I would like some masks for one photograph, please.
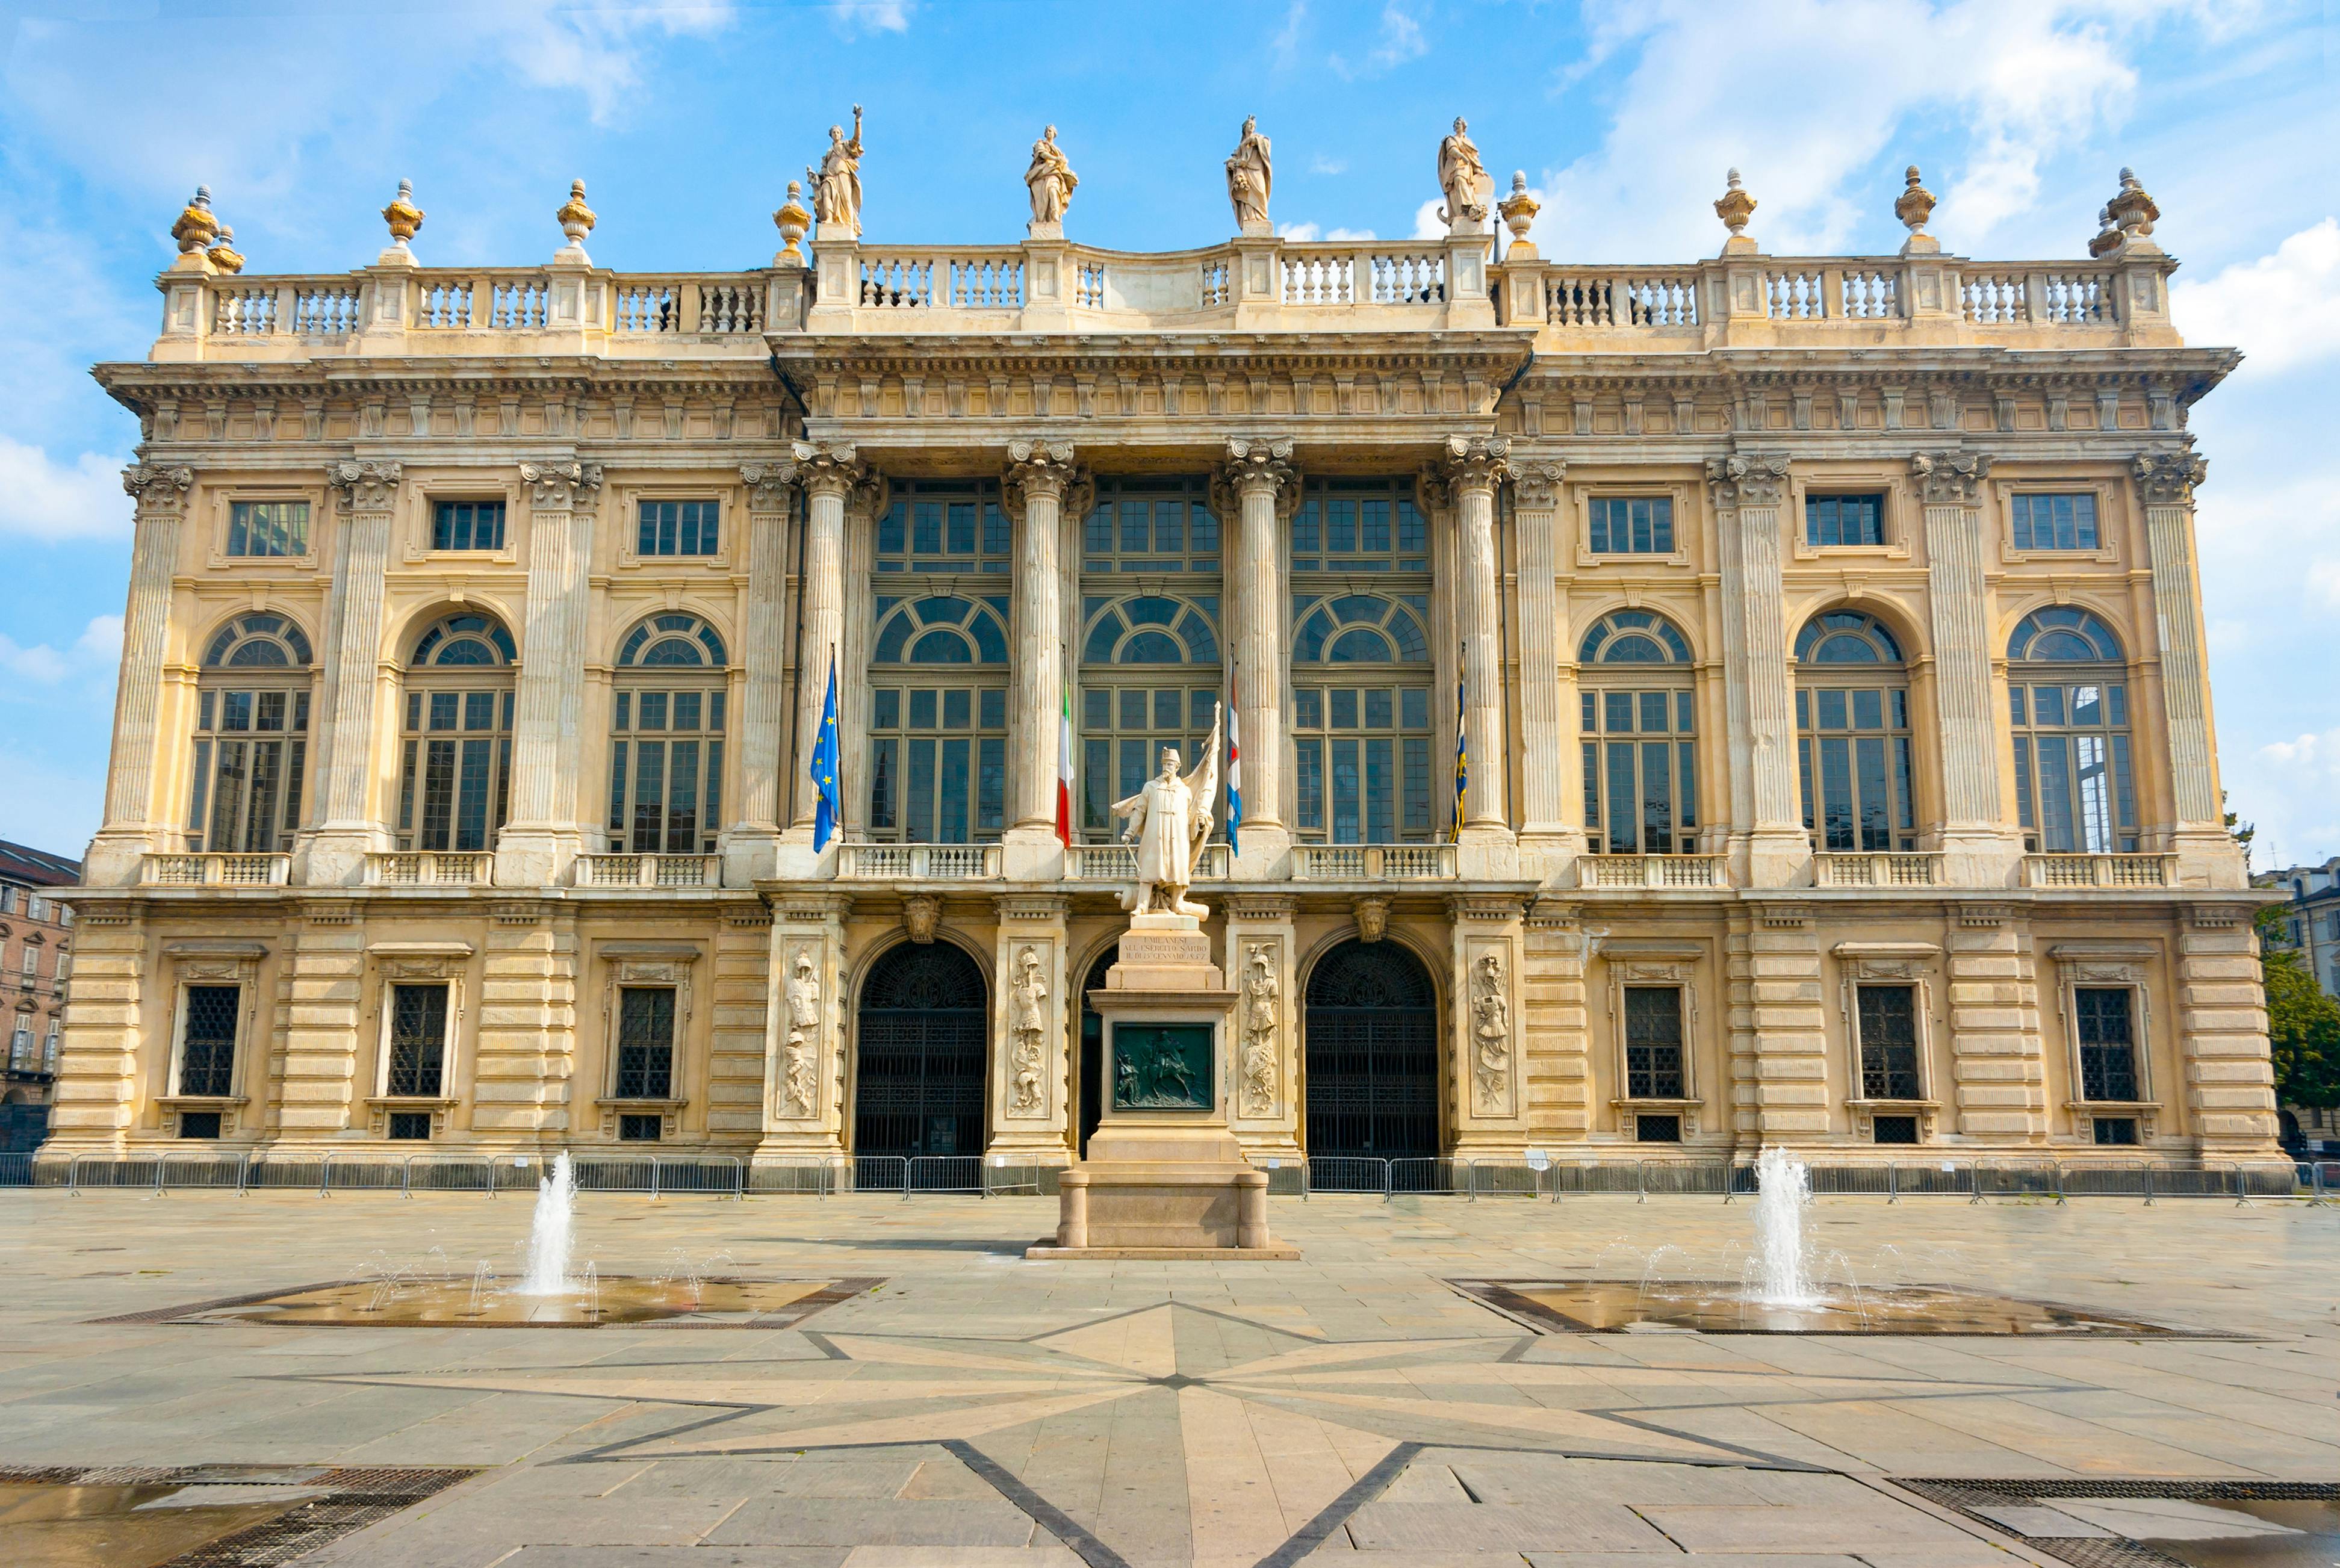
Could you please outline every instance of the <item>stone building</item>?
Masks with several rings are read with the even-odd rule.
[[[1082,1000],[1111,959],[1130,862],[1108,809],[1225,712],[1241,756],[1196,891],[1243,1007],[1225,1079],[1234,1127],[1254,1156],[1726,1156],[1771,1144],[1885,1158],[1903,1145],[1994,1157],[2142,1148],[2170,1156],[2267,1157],[2276,1128],[2245,865],[2223,829],[2194,551],[2191,407],[2237,360],[2175,332],[2151,200],[2127,173],[2085,260],[1978,263],[1938,248],[1915,169],[1896,207],[1912,235],[1897,255],[1784,258],[1761,250],[1734,172],[1717,257],[1661,266],[1582,266],[1541,257],[1523,182],[1499,203],[1460,124],[1438,159],[1453,228],[1438,240],[1297,242],[1272,232],[1266,139],[1251,128],[1228,166],[1238,237],[1182,253],[1102,252],[1064,238],[1070,167],[1036,150],[1028,238],[1007,246],[863,243],[858,129],[816,176],[817,241],[792,187],[768,269],[647,276],[597,268],[580,183],[550,261],[506,270],[423,265],[404,188],[374,264],[331,276],[244,273],[203,194],[181,217],[152,352],[95,374],[142,422],[129,622],[104,827],[90,849],[53,1147],[87,1151],[191,1138],[279,1150],[674,1145],[765,1160],[838,1154],[1073,1158],[1097,1114],[1096,1019]],[[811,758],[836,672],[842,830],[818,844]]]
[[[5,1065],[0,1065],[0,1153],[22,1153],[38,1146],[45,1135],[52,1087],[59,1057],[65,990],[70,972],[72,910],[57,895],[81,882],[80,866],[69,858],[11,842],[0,841],[0,1018],[7,1031]]]
[[[2285,895],[2289,904],[2266,938],[2270,947],[2288,948],[2297,954],[2302,968],[2327,995],[2340,997],[2340,856],[2317,866],[2300,866],[2253,875],[2252,885]],[[2295,1136],[2319,1153],[2340,1149],[2340,1107],[2299,1106],[2286,1103],[2281,1108],[2285,1138]]]

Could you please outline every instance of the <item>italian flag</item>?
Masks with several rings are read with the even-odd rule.
[[[1056,809],[1056,832],[1061,842],[1068,848],[1072,842],[1072,802],[1074,774],[1074,741],[1070,706],[1069,682],[1063,687],[1060,710],[1059,760]]]

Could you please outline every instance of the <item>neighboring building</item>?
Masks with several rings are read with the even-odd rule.
[[[56,896],[82,880],[79,862],[10,842],[0,840],[0,1023],[7,1031],[5,1069],[0,1069],[0,1153],[18,1153],[35,1148],[46,1136],[51,1096],[58,1062],[70,960],[71,908]]]
[[[2127,178],[2087,260],[1980,263],[1938,251],[1913,170],[1899,255],[1782,259],[1760,250],[1734,177],[1720,257],[1649,268],[1547,263],[1525,238],[1533,201],[1503,203],[1509,253],[1470,215],[1439,240],[1298,242],[1270,232],[1257,178],[1239,238],[1163,255],[1089,250],[1042,222],[1016,246],[863,244],[836,188],[821,241],[759,272],[616,275],[589,262],[581,188],[559,215],[570,243],[545,264],[425,268],[404,196],[385,212],[398,243],[350,274],[253,277],[214,238],[206,198],[183,214],[152,353],[94,373],[142,422],[126,642],[104,827],[91,848],[55,1146],[103,1151],[189,1138],[297,1150],[655,1143],[746,1156],[1074,1156],[1101,1094],[1093,990],[1125,928],[1112,807],[1232,701],[1244,818],[1196,889],[1245,1008],[1223,1080],[1237,1133],[1256,1156],[1745,1156],[1767,1143],[1848,1155],[2273,1156],[2276,1119],[2245,863],[2222,825],[2195,555],[2190,409],[2237,361],[2177,337],[2149,197]],[[835,670],[844,839],[816,850],[812,759]]]
[[[2300,867],[2254,874],[2253,886],[2288,895],[2289,904],[2280,922],[2268,936],[2270,945],[2279,944],[2298,953],[2303,965],[2326,994],[2340,998],[2340,856],[2318,867]],[[2340,1107],[2283,1106],[2282,1116],[2301,1137],[2323,1146],[2340,1146]]]

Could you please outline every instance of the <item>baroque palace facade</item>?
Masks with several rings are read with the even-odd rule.
[[[153,352],[95,373],[142,422],[127,632],[104,822],[85,864],[52,1155],[203,1141],[295,1153],[659,1146],[768,1161],[854,1154],[1074,1159],[1098,1112],[1096,1014],[1132,864],[1108,809],[1225,714],[1240,745],[1240,829],[1222,811],[1195,891],[1240,1007],[1222,1081],[1234,1127],[1254,1156],[1743,1157],[1771,1143],[1835,1156],[2271,1156],[2276,1122],[2244,860],[2223,829],[2196,568],[2188,408],[2236,362],[2174,332],[2151,201],[2127,174],[2086,261],[1984,264],[1941,252],[1913,168],[1898,255],[1790,259],[1762,251],[1734,173],[1717,258],[1670,266],[1575,266],[1539,255],[1525,188],[1496,203],[1460,124],[1440,155],[1453,228],[1441,240],[1298,243],[1266,223],[1267,143],[1249,127],[1228,172],[1239,237],[1191,253],[1108,253],[1066,242],[1054,137],[1035,151],[1029,238],[990,249],[862,243],[858,124],[816,175],[817,241],[792,188],[773,265],[744,273],[614,274],[590,261],[581,183],[550,263],[509,270],[422,266],[406,191],[385,212],[395,243],[349,274],[249,275],[201,195],[181,219]],[[840,831],[817,845],[812,759],[837,672]]]

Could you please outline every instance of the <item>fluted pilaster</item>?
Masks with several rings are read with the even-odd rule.
[[[521,464],[521,478],[530,488],[530,554],[526,610],[517,693],[511,819],[498,841],[497,881],[505,886],[547,885],[557,881],[583,845],[585,825],[577,819],[582,752],[582,713],[589,571],[594,523],[602,490],[601,465],[568,458]]]
[[[1493,533],[1495,488],[1508,473],[1508,442],[1502,438],[1452,437],[1433,476],[1447,492],[1459,531],[1461,580],[1453,588],[1456,630],[1462,651],[1462,705],[1461,725],[1469,757],[1469,779],[1463,815],[1463,830],[1511,838],[1505,787],[1504,694],[1502,675],[1500,566]]]
[[[1061,875],[1063,858],[1056,832],[1062,754],[1060,713],[1065,698],[1065,651],[1061,639],[1064,595],[1063,514],[1085,511],[1094,489],[1087,474],[1075,464],[1073,443],[1059,440],[1016,440],[1008,444],[1002,498],[1015,527],[1011,733],[1015,739],[1010,770],[1010,821],[1006,836],[1007,873],[1012,879],[1052,879]]]
[[[1801,819],[1795,756],[1792,693],[1785,627],[1780,511],[1790,470],[1789,458],[1780,454],[1737,454],[1707,462],[1707,479],[1717,516],[1722,559],[1727,715],[1733,812],[1732,837],[1748,856],[1747,884],[1759,887],[1790,885],[1810,856]]]
[[[1283,815],[1285,663],[1289,649],[1288,608],[1282,573],[1284,524],[1299,504],[1300,476],[1292,463],[1293,442],[1287,438],[1231,438],[1213,483],[1214,506],[1232,529],[1226,580],[1229,639],[1241,752],[1243,811],[1237,876],[1275,876],[1289,849],[1290,835]]]
[[[872,485],[874,476],[850,443],[798,442],[783,471],[788,479],[803,488],[807,495],[808,526],[804,579],[801,584],[803,667],[798,683],[796,757],[794,760],[791,832],[808,842],[814,824],[817,796],[810,782],[809,765],[818,741],[830,670],[837,663],[840,687],[853,678],[841,661],[845,650],[845,538],[847,501],[857,491]]]
[[[732,820],[725,826],[723,841],[729,880],[744,881],[772,875],[780,819],[788,701],[787,549],[794,491],[783,465],[751,461],[739,469],[748,501],[748,531],[745,544],[749,573],[748,599],[738,654],[744,670],[737,746],[739,781]]]
[[[188,496],[195,477],[185,466],[138,463],[124,470],[123,488],[135,501],[134,542],[103,824],[84,867],[84,880],[94,886],[135,882],[144,853],[154,848],[150,830],[154,820],[154,770],[164,657],[168,643],[172,592]]]
[[[304,839],[305,880],[312,884],[349,883],[362,878],[366,851],[381,847],[379,825],[372,816],[369,787],[375,765],[374,743],[384,622],[384,579],[402,471],[396,461],[345,460],[331,465],[326,475],[340,519],[339,541],[331,591],[326,711],[321,729],[322,770],[315,793],[322,808],[317,829]]]
[[[1563,727],[1565,710],[1559,671],[1562,634],[1557,582],[1560,541],[1565,529],[1560,511],[1566,463],[1555,460],[1512,464],[1512,473],[1518,533],[1521,750],[1526,764],[1521,774],[1520,829],[1522,840],[1536,839],[1562,855],[1584,850],[1580,812],[1571,817],[1564,788],[1572,772],[1562,762],[1568,755]]]
[[[1912,455],[1910,471],[1923,505],[1943,781],[1943,847],[1953,882],[2002,882],[2018,847],[2002,822],[1996,712],[1991,686],[1990,624],[1980,491],[1994,460],[1988,454],[1941,452]]]

